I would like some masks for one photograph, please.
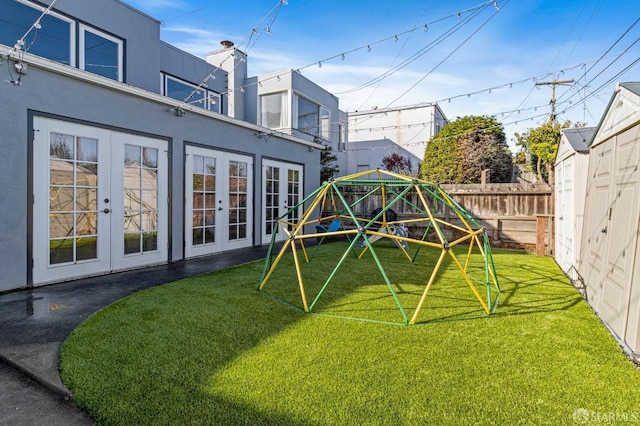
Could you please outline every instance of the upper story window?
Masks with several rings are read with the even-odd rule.
[[[330,110],[324,107],[321,107],[320,112],[320,136],[326,140],[330,140],[330,134],[331,114]]]
[[[269,94],[260,96],[260,115],[261,119],[260,124],[265,127],[275,129],[289,128],[288,99],[288,92],[279,92],[277,93]]]
[[[309,100],[299,95],[295,95],[296,103],[294,106],[297,118],[295,124],[297,129],[306,133],[319,136],[324,139],[329,140],[330,138],[331,111],[327,108]]]
[[[342,152],[346,151],[346,142],[347,138],[346,131],[345,127],[343,123],[339,123],[338,126],[338,149],[341,153]]]
[[[221,113],[221,95],[205,88],[199,88],[195,85],[171,76],[163,74],[163,95],[167,96],[180,101],[216,112]]]
[[[20,49],[67,65],[75,66],[75,22],[50,10],[47,15],[43,16],[40,22],[40,28],[34,28],[25,39]],[[0,0],[0,43],[13,47],[26,33],[41,15],[45,8],[19,0]]]
[[[296,96],[297,102],[297,113],[296,128],[304,132],[316,135],[319,135],[320,113],[320,106],[317,104],[301,96]]]
[[[24,0],[0,0],[0,43],[13,47],[31,29],[20,49],[21,50],[88,71],[109,78],[119,81],[123,81],[124,40],[120,39],[83,24],[79,24],[73,19],[62,15],[54,11],[50,11],[40,19],[40,25],[32,29],[32,27],[41,16],[45,8]],[[79,45],[79,58],[76,62],[76,45]],[[77,37],[76,26],[79,28]]]
[[[119,39],[81,24],[80,26],[79,68],[118,81],[123,81],[123,42]]]

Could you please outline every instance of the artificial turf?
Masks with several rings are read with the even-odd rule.
[[[307,314],[256,290],[263,273],[263,262],[256,262],[146,290],[97,312],[71,334],[61,350],[60,375],[78,403],[98,424],[270,424],[287,425],[360,424],[572,424],[576,421],[640,420],[640,373],[552,260],[523,253],[493,252],[502,293],[496,312],[487,317],[469,287],[449,264],[439,275],[416,326],[406,326],[386,284],[370,258],[357,259],[351,255],[315,307],[321,315]],[[430,253],[420,253],[415,264],[408,263],[398,248],[380,246],[377,250],[403,305],[411,312],[424,287],[425,275],[434,261]],[[346,248],[343,243],[324,244],[310,263],[302,266],[309,294],[316,294]],[[264,289],[279,299],[301,307],[299,289],[290,253]]]

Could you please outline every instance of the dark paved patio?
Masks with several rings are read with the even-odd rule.
[[[258,247],[228,252],[206,257],[164,265],[11,292],[0,295],[0,388],[0,425],[19,425],[54,424],[67,425],[91,424],[90,419],[70,402],[72,396],[60,379],[58,369],[58,353],[63,342],[70,332],[94,312],[118,300],[145,289],[185,278],[218,270],[264,258],[267,254],[267,247]]]

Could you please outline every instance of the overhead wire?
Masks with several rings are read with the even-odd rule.
[[[355,92],[370,86],[378,82],[380,82],[404,68],[418,59],[462,28],[463,26],[467,24],[481,12],[481,10],[474,10],[470,15],[466,15],[464,19],[457,21],[456,25],[448,30],[433,41],[425,46],[393,68],[378,76],[373,79],[358,86],[347,90],[335,93],[336,95],[347,94]]]
[[[397,62],[408,43],[413,33],[409,33],[404,39],[402,44],[400,48],[394,58],[388,70],[394,69],[393,68]],[[361,109],[375,94],[379,88],[382,83],[382,80],[380,80],[375,87],[364,101],[360,105],[357,109]],[[415,27],[420,22],[421,22],[424,15],[428,7],[431,2],[428,1],[419,16],[414,25]]]
[[[443,59],[434,67],[415,83],[406,90],[399,96],[389,103],[388,106],[392,105],[407,94],[408,92],[412,90],[434,71],[437,69],[448,59],[461,48],[476,34],[501,11],[510,1],[508,0],[502,4],[502,8],[498,9],[483,23],[467,37]]]
[[[258,40],[263,32],[270,34],[271,26],[275,21],[282,6],[287,4],[287,0],[278,0],[277,2],[263,18],[258,23],[240,43],[239,46],[241,46],[245,43],[248,43],[244,53],[247,54]],[[222,68],[220,67],[232,56],[229,56],[221,62],[220,66],[214,66],[213,71],[209,73],[199,85],[183,100],[181,108],[182,108],[189,104],[190,99],[197,93],[204,88],[210,79],[215,78],[215,73]],[[269,23],[263,31],[260,26],[270,18]],[[255,40],[253,40],[256,34]]]

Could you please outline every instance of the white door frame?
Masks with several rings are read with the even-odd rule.
[[[267,159],[263,159],[262,170],[262,227],[261,236],[262,244],[267,244],[271,242],[273,237],[272,232],[277,222],[277,219],[284,214],[292,207],[303,199],[303,188],[304,178],[302,165]],[[283,230],[278,227],[278,232],[276,236],[276,241],[281,241],[285,239],[287,234]],[[302,210],[300,207],[295,216],[299,218]],[[278,174],[276,178],[272,175],[276,170]],[[293,176],[293,182],[289,181]],[[290,193],[293,187],[294,192]]]
[[[184,225],[185,241],[185,257],[190,258],[253,245],[253,157],[249,156],[188,145],[185,149],[185,221]],[[215,184],[213,188],[202,187],[199,197],[200,206],[195,206],[197,212],[194,216],[194,157],[204,160],[204,168],[210,165],[203,183],[206,187],[208,181]],[[194,242],[195,236],[203,240]]]
[[[34,116],[33,165],[33,281],[35,285],[100,274],[116,270],[164,262],[168,261],[168,167],[167,142],[101,128]],[[141,211],[141,216],[153,216],[156,228],[151,234],[140,232],[140,236],[153,235],[153,250],[149,249],[139,253],[124,254],[125,233],[124,228],[124,149],[125,145],[147,148],[149,153],[155,152],[157,159],[157,169],[140,167],[147,174],[153,174],[155,191],[139,188],[146,198],[153,194],[154,210]],[[53,159],[50,153],[50,144],[53,137],[67,141],[75,153],[65,161]],[[67,246],[65,258],[52,261],[49,248],[57,241]],[[91,159],[87,160],[75,144],[85,144],[91,148]],[[82,246],[88,242],[90,256],[79,255]],[[79,194],[86,199],[81,203]],[[90,172],[97,169],[97,173]]]

